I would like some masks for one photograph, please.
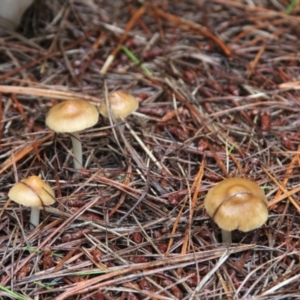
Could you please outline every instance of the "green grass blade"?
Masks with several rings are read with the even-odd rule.
[[[152,74],[150,70],[142,64],[141,63],[139,59],[126,47],[123,45],[122,44],[121,48],[126,55],[137,65],[139,65],[142,70],[146,75],[151,76],[152,76]]]
[[[294,9],[297,5],[299,0],[291,0],[290,4],[289,5],[286,10],[286,14],[291,14]]]
[[[18,300],[27,300],[30,298],[27,298],[19,294],[12,291],[1,285],[0,286],[0,290],[4,291],[5,292],[11,296]]]

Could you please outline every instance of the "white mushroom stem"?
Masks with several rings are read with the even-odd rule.
[[[125,122],[124,119],[118,119],[116,120],[118,123],[117,122],[119,129],[121,133],[124,133],[125,126]]]
[[[30,222],[31,226],[30,224],[31,229],[33,229],[39,225],[40,219],[40,211],[39,207],[32,207],[31,210],[30,218]]]
[[[229,231],[222,229],[222,243],[225,244],[231,244],[232,242],[232,236],[231,231]]]
[[[82,144],[80,140],[80,137],[78,132],[74,132],[71,134],[71,138],[73,147],[73,164],[75,169],[80,169],[83,167],[82,152]]]

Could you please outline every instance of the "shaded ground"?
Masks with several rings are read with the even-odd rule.
[[[1,86],[1,105],[0,230],[0,299],[251,299],[298,299],[300,271],[299,252],[299,166],[299,109],[300,65],[299,60],[300,6],[290,7],[291,14],[287,13],[289,1],[144,1],[89,1],[41,1],[29,10],[18,33],[7,33],[0,40],[0,84],[10,86],[7,91]],[[84,146],[85,168],[77,172],[72,167],[70,136],[63,134],[54,135],[44,124],[46,112],[56,103],[70,96],[72,92],[85,94],[87,99],[98,105],[107,93],[117,89],[127,90],[139,99],[140,107],[137,113],[127,118],[124,131],[101,116],[97,125],[81,134]],[[207,215],[203,206],[203,199],[208,190],[224,177],[247,177],[263,187],[268,197],[270,212],[269,221],[259,229],[247,233],[233,232],[233,245],[227,247],[220,245],[220,232]],[[33,174],[39,175],[55,189],[57,203],[52,207],[42,210],[42,225],[31,231],[29,224],[29,210],[8,200],[7,193],[14,183]],[[22,90],[17,93],[13,87],[35,87],[43,90]],[[53,90],[65,92],[54,96]],[[137,65],[132,55],[140,61]]]

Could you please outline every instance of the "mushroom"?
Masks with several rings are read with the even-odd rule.
[[[204,205],[209,215],[222,230],[222,239],[223,243],[231,243],[231,231],[237,229],[246,232],[257,228],[264,224],[268,217],[268,204],[267,199],[262,189],[256,183],[244,178],[230,178],[222,181],[209,190],[204,200]]]
[[[23,14],[26,10],[33,2],[33,0],[0,0],[0,25],[7,29],[12,30],[16,29],[20,22]]]
[[[50,186],[37,176],[34,175],[22,180],[14,185],[10,190],[8,194],[9,198],[15,202],[27,206],[31,207],[30,222],[35,227],[39,225],[39,220],[40,210],[42,207],[52,205],[55,201],[55,195],[53,190]]]
[[[108,97],[108,101],[111,107],[111,111],[116,119],[126,118],[129,115],[134,112],[138,108],[139,104],[136,98],[133,96],[129,94],[122,91],[113,91]],[[109,111],[107,108],[106,102],[102,101],[99,108],[99,112],[105,117],[107,118],[109,115]]]
[[[46,118],[46,123],[49,128],[56,132],[67,133],[72,133],[71,137],[73,148],[73,163],[75,169],[79,169],[83,167],[82,160],[82,146],[79,135],[78,131],[80,131],[93,126],[98,122],[99,114],[97,109],[95,106],[84,100],[79,99],[75,99],[62,102],[54,106],[50,109]]]

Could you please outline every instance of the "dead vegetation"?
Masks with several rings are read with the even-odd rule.
[[[299,47],[300,7],[296,1],[278,0],[270,1],[228,1],[224,0],[202,1],[71,1],[38,1],[26,14],[17,34],[9,31],[0,38],[0,114],[1,118],[0,175],[1,190],[0,199],[0,299],[163,299],[299,299],[300,262],[299,217],[300,168],[299,145],[300,74]],[[203,209],[203,199],[208,190],[224,177],[247,177],[263,187],[268,197],[270,216],[266,224],[257,230],[245,234],[237,231],[233,233],[233,243],[229,248],[220,244],[220,232]],[[98,105],[109,92],[120,89],[132,93],[140,102],[139,111],[121,122],[125,124],[124,130],[112,119],[100,118],[97,125],[81,133],[85,165],[83,169],[73,170],[70,137],[66,134],[55,134],[45,126],[45,115],[54,104],[66,98],[81,97]],[[6,195],[13,184],[31,175],[39,175],[55,189],[57,203],[41,212],[42,224],[33,230],[29,228],[29,210],[10,201]]]

